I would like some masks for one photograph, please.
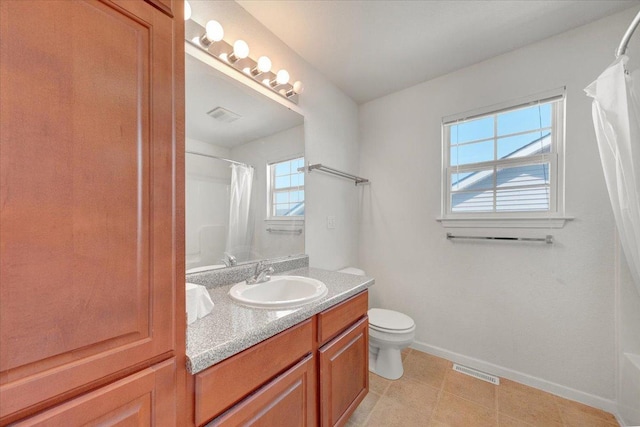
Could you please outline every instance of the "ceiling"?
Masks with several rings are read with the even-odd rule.
[[[303,117],[297,113],[253,90],[223,75],[212,67],[186,54],[185,63],[186,132],[187,137],[214,144],[218,146],[230,148],[303,124]],[[218,106],[241,116],[237,120],[230,123],[220,121],[206,114]]]
[[[563,32],[638,4],[638,1],[592,0],[490,0],[405,1],[401,0],[371,1],[330,1],[236,0],[239,4],[294,50],[358,103],[363,103]],[[634,17],[630,10],[629,22]],[[626,29],[620,28],[621,37]]]

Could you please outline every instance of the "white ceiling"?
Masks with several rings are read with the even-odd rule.
[[[303,124],[303,117],[295,112],[253,90],[225,76],[210,66],[186,54],[185,63],[186,133],[187,137],[210,143],[219,146],[230,148]],[[222,107],[242,117],[231,123],[221,122],[206,114],[216,107]]]
[[[640,3],[636,1],[594,0],[528,0],[406,1],[402,0],[372,1],[329,1],[237,0],[239,4],[359,104],[408,87],[563,32]],[[620,35],[624,34],[625,28],[620,28]],[[630,10],[629,22],[634,17]]]

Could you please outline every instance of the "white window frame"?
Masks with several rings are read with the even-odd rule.
[[[286,162],[302,158],[304,160],[304,154],[299,154],[291,157],[287,157],[279,160],[268,163],[266,168],[267,178],[267,193],[266,208],[267,210],[266,221],[271,222],[269,221],[304,222],[305,217],[304,215],[298,216],[273,216],[273,205],[275,177],[275,165]],[[298,186],[294,187],[288,187],[292,190],[302,188],[303,192],[305,189],[305,184],[301,187]],[[306,204],[306,190],[305,192],[305,206]],[[286,189],[279,189],[282,191]]]
[[[543,228],[561,228],[570,217],[565,216],[564,205],[564,149],[565,131],[564,127],[566,104],[566,92],[565,87],[527,97],[443,118],[441,127],[442,143],[442,171],[441,176],[442,190],[441,216],[437,219],[445,228],[456,227]],[[451,146],[449,138],[448,126],[470,120],[502,113],[552,101],[555,101],[552,107],[551,138],[550,152],[535,155],[509,159],[501,159],[462,165],[450,166],[450,158]],[[549,163],[550,184],[549,182],[550,195],[549,199],[550,209],[546,211],[474,212],[451,212],[451,172],[463,172],[494,168],[494,172],[501,167],[511,167],[541,163]],[[494,131],[494,144],[497,139],[496,131]]]

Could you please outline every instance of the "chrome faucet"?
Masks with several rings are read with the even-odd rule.
[[[234,266],[238,263],[237,262],[236,257],[235,257],[229,253],[225,252],[224,255],[223,262],[227,267]]]
[[[273,266],[265,267],[263,264],[263,260],[257,263],[255,271],[253,276],[247,279],[245,284],[250,285],[262,283],[270,280],[271,276],[269,274],[274,272]]]

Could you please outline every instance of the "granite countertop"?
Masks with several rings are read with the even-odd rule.
[[[305,267],[285,272],[286,274],[313,278],[322,281],[328,288],[328,294],[319,300],[298,308],[282,310],[272,310],[246,307],[233,301],[228,293],[233,284],[216,286],[207,289],[215,305],[210,314],[187,326],[187,369],[191,374],[195,374],[276,334],[289,328],[338,303],[343,301],[373,285],[374,279],[365,277],[313,268]]]

